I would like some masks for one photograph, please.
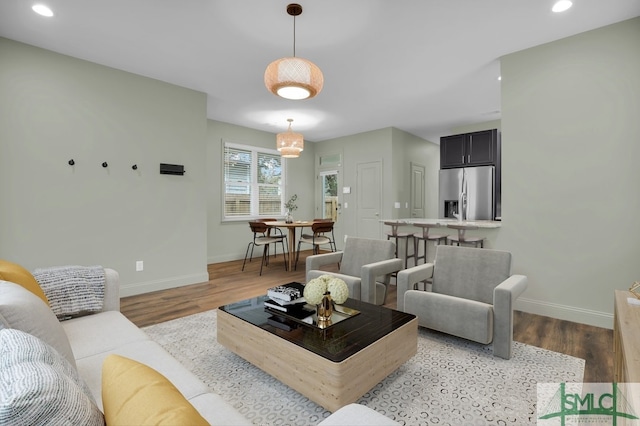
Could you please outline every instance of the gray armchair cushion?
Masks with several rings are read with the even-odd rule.
[[[397,309],[406,313],[404,304],[405,298],[405,294],[407,291],[415,289],[414,285],[419,282],[432,278],[434,266],[432,263],[428,263],[405,269],[398,273],[397,278]]]
[[[395,244],[391,241],[350,237],[346,240],[344,251],[308,256],[306,262],[306,280],[308,281],[321,275],[327,274],[336,276],[344,280],[349,288],[350,297],[360,300],[380,305],[385,303],[388,282],[391,273],[399,271],[402,267],[402,260],[395,258]],[[340,272],[336,273],[320,270],[321,266],[340,262]]]
[[[395,257],[395,245],[392,241],[384,240],[374,240],[370,239],[349,237],[346,241],[340,268],[340,273],[353,276],[360,276],[361,272],[361,268],[365,265],[384,260],[387,260]]]
[[[332,264],[336,264],[340,263],[342,259],[343,254],[342,250],[337,252],[332,252],[309,256],[306,259],[306,273],[312,270],[317,270],[326,265]],[[307,274],[306,280],[308,281],[311,279]]]
[[[495,355],[507,359],[511,358],[512,347],[513,325],[513,313],[515,301],[527,288],[527,277],[522,275],[513,275],[496,287],[494,291],[494,301],[493,305],[494,313],[494,346],[493,350]]]
[[[511,265],[511,253],[504,251],[467,248],[439,245],[437,247],[433,280],[433,292],[479,301],[489,304],[493,304],[493,291],[495,287],[509,277]]]
[[[522,275],[510,275],[511,254],[503,251],[438,245],[434,264],[425,264],[399,271],[397,279],[398,310],[416,314],[420,325],[484,344],[492,342],[494,355],[507,359],[511,357],[512,351],[514,302],[527,288],[527,277]],[[431,292],[418,291],[414,290],[414,284],[432,277],[433,283]]]
[[[349,289],[349,297],[359,300],[370,300],[362,297],[362,279],[360,275],[356,277],[338,273],[319,270],[309,270],[306,275],[306,280],[308,281],[323,275],[328,274],[344,280]],[[379,305],[381,305],[385,303],[387,289],[385,284],[380,282],[376,282],[375,301],[370,302]],[[399,270],[402,266],[395,263],[390,266],[394,270]],[[383,261],[372,265],[372,266],[381,265],[383,267],[388,264]],[[362,270],[366,272],[368,265],[365,265]],[[371,297],[369,294],[367,297]]]
[[[481,302],[430,292],[411,290],[405,293],[405,312],[418,316],[419,325],[484,344],[490,344],[493,339],[494,317],[493,306]]]
[[[349,297],[354,298],[359,300],[361,293],[361,280],[360,275],[356,277],[337,273],[333,272],[330,273],[326,271],[318,270],[309,270],[306,276],[307,283],[310,280],[326,274],[332,275],[345,281],[349,289]]]

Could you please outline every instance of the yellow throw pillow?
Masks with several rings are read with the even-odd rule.
[[[170,381],[157,371],[134,360],[117,355],[111,354],[105,359],[102,369],[102,398],[105,421],[108,426],[120,425],[210,425]]]
[[[8,281],[20,285],[39,297],[49,306],[49,301],[37,281],[30,272],[23,267],[15,263],[0,259],[0,280]]]

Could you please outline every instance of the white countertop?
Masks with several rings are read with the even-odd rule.
[[[417,218],[402,218],[400,219],[386,219],[382,221],[394,221],[402,223],[409,225],[416,223],[424,223],[438,225],[443,226],[447,226],[447,224],[460,224],[465,225],[476,226],[479,228],[501,228],[501,221],[482,220],[464,221],[463,220],[451,219]]]

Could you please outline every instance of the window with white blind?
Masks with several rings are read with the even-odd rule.
[[[283,202],[285,165],[277,151],[245,145],[224,142],[224,186],[223,190],[224,202],[224,219],[242,219],[279,216],[283,214]]]

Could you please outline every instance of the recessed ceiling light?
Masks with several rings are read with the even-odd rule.
[[[47,17],[51,17],[54,15],[52,10],[47,6],[42,4],[35,4],[32,8],[32,10],[41,15]]]
[[[562,12],[567,10],[572,6],[572,2],[569,0],[559,0],[553,5],[552,10],[552,11],[557,13]]]
[[[497,79],[499,81],[501,81],[501,76],[498,76]]]

